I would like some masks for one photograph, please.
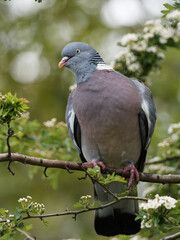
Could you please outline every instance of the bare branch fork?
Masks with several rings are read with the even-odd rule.
[[[51,160],[43,158],[33,157],[17,153],[11,153],[11,162],[19,162],[24,164],[33,165],[37,166],[44,167],[46,173],[47,168],[53,168],[68,169],[68,171],[72,170],[85,171],[82,169],[86,169],[91,166],[88,165],[88,167],[84,164],[82,164],[82,168],[79,163],[75,162],[62,161],[58,160]],[[175,184],[180,183],[180,175],[171,175],[173,174],[165,175],[154,174],[144,173],[140,173],[140,181],[145,182],[161,183],[164,184],[169,183],[173,183]],[[122,175],[123,170],[121,169],[114,168],[110,167],[107,167],[105,171],[107,172],[101,172],[104,173],[108,172],[110,174],[114,172],[118,175]],[[3,153],[1,154],[0,155],[0,162],[7,162],[9,161],[9,157],[8,153]],[[128,177],[129,173],[127,173],[123,176]],[[90,167],[93,167],[93,163],[92,166]]]

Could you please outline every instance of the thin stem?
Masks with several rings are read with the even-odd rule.
[[[36,238],[32,237],[29,235],[24,231],[23,230],[16,227],[16,230],[26,236],[27,239],[32,240],[36,240]]]
[[[87,171],[87,169],[84,169],[81,164],[82,169],[84,170],[86,174],[92,181],[92,182],[96,182],[97,183],[104,188],[106,192],[113,196],[117,201],[118,199],[118,197],[111,191],[106,187],[106,185],[100,182],[96,179],[91,177],[91,176]]]
[[[10,141],[9,143],[10,138],[14,133],[13,129],[11,127],[9,122],[6,124],[8,125],[7,136],[6,141],[8,149],[8,158],[9,162],[8,163],[8,167],[7,167],[9,172],[13,175],[15,175],[15,173],[11,170],[10,166],[12,161],[11,160],[11,150]]]
[[[161,240],[175,240],[180,238],[180,232],[176,233],[172,235],[162,238]]]
[[[148,199],[146,198],[130,196],[126,196],[124,197],[119,197],[118,199],[106,204],[100,205],[102,206],[94,207],[89,207],[81,210],[73,211],[68,211],[57,213],[46,214],[38,215],[30,215],[30,214],[25,217],[22,218],[23,220],[35,218],[40,218],[40,219],[52,217],[68,215],[72,215],[77,216],[79,214],[91,211],[93,211],[105,208],[113,205],[122,200],[132,199],[135,200],[146,201],[147,203]],[[4,220],[0,220],[0,223],[7,222],[7,219],[2,219]],[[11,219],[10,221],[12,221]]]

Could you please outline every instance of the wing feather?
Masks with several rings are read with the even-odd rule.
[[[138,164],[138,169],[139,171],[143,171],[145,161],[147,150],[151,141],[152,136],[154,131],[156,119],[156,109],[153,101],[151,92],[143,83],[136,79],[131,79],[132,81],[138,89],[142,97],[141,112],[140,110],[139,117],[139,123],[142,146],[142,149],[140,158]]]
[[[77,151],[78,151],[80,157],[82,161],[82,162],[86,162],[86,160],[82,152],[81,145],[81,131],[79,123],[73,108],[73,98],[75,90],[76,89],[74,89],[69,96],[66,111],[66,121],[69,134]]]

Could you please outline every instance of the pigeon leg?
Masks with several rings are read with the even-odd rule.
[[[128,189],[132,186],[133,182],[134,177],[135,178],[137,183],[139,182],[139,173],[135,166],[133,166],[135,165],[131,163],[129,164],[128,165],[128,166],[124,168],[123,173],[124,174],[129,171],[130,173],[129,181],[128,185]]]
[[[106,168],[106,167],[102,161],[92,160],[91,162],[87,162],[83,163],[87,166],[89,165],[90,167],[92,163],[94,168],[96,166],[99,165],[97,166],[101,167],[102,170],[105,170]]]

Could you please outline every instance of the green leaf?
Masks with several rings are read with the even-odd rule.
[[[73,207],[75,208],[79,208],[84,206],[82,204],[78,202],[79,203],[74,204]]]
[[[25,213],[26,215],[26,211],[25,211],[20,208],[16,208],[14,215],[14,218],[17,220],[21,219],[21,218]]]
[[[96,201],[90,206],[93,207],[98,207],[104,204],[97,201]]]
[[[175,8],[171,5],[167,3],[166,3],[164,4],[163,4],[167,9],[172,10]]]
[[[24,227],[24,223],[22,222],[21,221],[18,225],[18,228],[23,228]]]

